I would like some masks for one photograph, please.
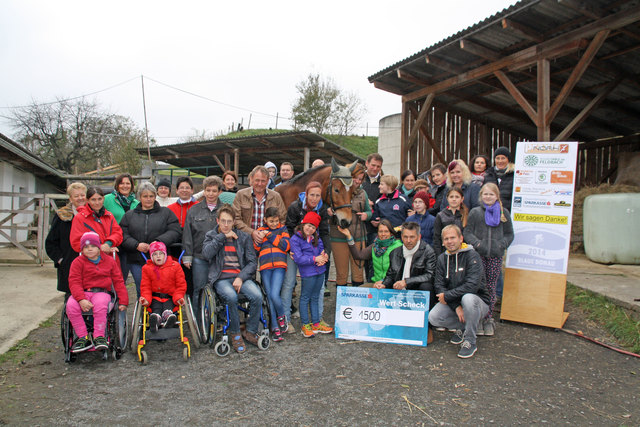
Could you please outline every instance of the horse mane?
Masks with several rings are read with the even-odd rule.
[[[308,176],[318,171],[323,168],[330,167],[330,165],[324,164],[307,170],[302,173],[295,176],[286,183],[287,184],[296,184],[300,181],[303,181],[308,178]]]

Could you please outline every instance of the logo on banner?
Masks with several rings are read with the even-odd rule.
[[[535,155],[531,154],[524,157],[524,164],[529,167],[544,166],[564,166],[566,159],[563,157],[542,157]]]
[[[526,207],[547,208],[551,206],[551,202],[546,200],[538,199],[523,199],[523,205]]]
[[[547,181],[547,172],[545,171],[541,171],[537,173],[536,179],[536,183],[546,183]]]
[[[525,153],[530,154],[567,154],[569,151],[569,144],[560,144],[548,143],[546,144],[541,144],[527,145],[525,148]]]
[[[554,202],[554,206],[559,207],[571,207],[571,204],[564,201],[560,201],[555,203]]]
[[[537,166],[539,161],[539,160],[538,156],[534,155],[526,155],[524,159],[524,164],[527,166]]]
[[[560,196],[571,196],[573,195],[573,191],[569,190],[558,190],[554,191],[554,194]]]
[[[551,181],[550,179],[551,184],[573,184],[573,171],[551,171]]]
[[[513,202],[513,207],[521,207],[522,205],[522,197],[514,197]]]

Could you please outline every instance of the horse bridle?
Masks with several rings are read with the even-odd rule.
[[[350,175],[347,176],[336,174],[332,171],[329,178],[329,184],[327,188],[328,194],[329,206],[332,210],[334,212],[333,216],[335,216],[338,209],[349,208],[353,208],[351,203],[341,205],[336,207],[334,205],[332,193],[333,193],[333,180],[338,179],[342,181],[343,185],[353,185],[351,184],[346,184],[344,180],[352,181],[352,176]]]

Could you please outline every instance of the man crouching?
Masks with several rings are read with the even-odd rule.
[[[486,288],[485,276],[481,259],[474,249],[463,242],[463,236],[459,227],[455,225],[448,225],[442,231],[442,241],[446,251],[439,256],[437,260],[434,286],[438,302],[429,315],[429,322],[435,327],[441,327],[456,330],[450,340],[452,344],[461,345],[458,354],[460,358],[471,358],[477,350],[476,339],[476,333],[479,320],[485,317],[488,311],[490,297]]]

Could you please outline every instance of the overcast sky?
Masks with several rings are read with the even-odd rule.
[[[367,106],[368,113],[356,131],[360,134],[377,135],[379,119],[401,111],[400,97],[374,88],[367,77],[513,4],[514,0],[333,1],[136,1],[58,1],[1,0],[0,5],[0,116],[8,115],[11,107],[83,95],[117,86],[90,96],[112,112],[132,117],[139,126],[144,126],[140,76],[144,75],[148,124],[151,135],[161,144],[176,143],[178,138],[193,134],[194,130],[221,131],[242,120],[246,129],[251,114],[251,128],[276,127],[276,113],[280,116],[278,128],[290,129],[290,108],[297,95],[295,85],[311,72],[332,78],[342,90],[356,92]],[[14,132],[5,119],[0,119],[0,132],[12,136]],[[211,99],[206,100],[171,88],[167,85]]]

